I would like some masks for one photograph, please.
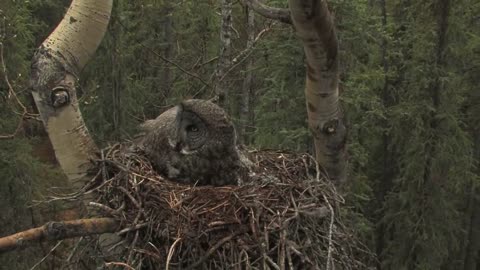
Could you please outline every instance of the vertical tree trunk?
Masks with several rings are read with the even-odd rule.
[[[250,125],[251,95],[253,83],[253,76],[252,71],[254,64],[254,58],[250,57],[247,62],[245,69],[245,76],[243,82],[241,95],[240,117],[240,121],[239,138],[241,143],[245,144],[249,144],[249,137],[247,133],[247,127]],[[255,36],[255,28],[254,11],[247,6],[245,7],[247,22],[247,40],[246,47],[248,48],[252,47],[254,42]]]
[[[437,10],[437,40],[435,55],[435,63],[437,67],[443,67],[445,64],[446,37],[448,25],[448,19],[450,7],[450,0],[439,0]],[[430,116],[430,127],[435,133],[439,132],[438,129],[437,111],[441,105],[441,94],[443,87],[440,76],[440,74],[437,74],[430,86],[430,90],[432,101],[432,107],[435,109]],[[426,160],[423,174],[424,184],[429,182],[433,176],[433,160],[435,156],[437,140],[438,136],[434,136],[427,144],[426,149]]]
[[[174,43],[173,20],[172,16],[173,11],[173,7],[171,1],[166,1],[164,9],[165,9],[164,32],[164,39],[165,43],[164,56],[167,59],[172,59],[174,51]],[[162,77],[162,87],[164,99],[169,97],[172,77],[172,71],[170,66],[166,65],[161,75]]]
[[[346,181],[346,155],[345,151],[346,135],[346,130],[339,102],[338,42],[332,16],[328,9],[326,1],[320,0],[289,0],[290,9],[293,23],[298,36],[303,42],[306,59],[307,71],[305,92],[309,127],[313,134],[317,161],[326,171],[333,181],[340,183]]]
[[[218,99],[218,104],[223,107],[225,107],[228,96],[228,87],[227,82],[224,78],[228,68],[231,64],[231,46],[232,12],[232,0],[222,0],[222,6],[221,11],[222,17],[220,35],[220,48],[219,55],[218,64],[214,80],[215,84],[215,92]]]
[[[381,151],[383,156],[380,160],[382,163],[382,170],[377,189],[377,200],[380,210],[378,211],[376,229],[376,253],[378,260],[377,269],[382,270],[382,256],[384,249],[386,232],[385,227],[381,220],[384,215],[383,205],[385,201],[385,197],[390,189],[392,181],[391,180],[393,176],[392,167],[393,157],[390,150],[391,138],[388,132],[388,121],[384,120],[382,124],[384,130],[382,136],[382,144]],[[385,110],[392,105],[391,102],[391,94],[389,91],[390,81],[388,75],[389,69],[389,65],[387,57],[388,48],[387,27],[387,15],[386,0],[380,0],[379,4],[380,4],[382,23],[382,28],[385,36],[383,37],[381,47],[381,53],[384,77],[384,83],[382,91],[382,99]]]
[[[119,131],[122,124],[122,89],[124,88],[123,79],[123,70],[122,55],[123,29],[114,19],[110,28],[111,29],[110,34],[112,35],[111,54],[111,71],[112,73],[110,78],[112,87],[112,113],[113,131],[116,138],[119,138]],[[123,5],[121,1],[118,1],[115,6],[115,10],[118,17],[123,9]]]
[[[469,209],[468,213],[470,222],[468,231],[467,232],[467,243],[465,251],[464,266],[464,270],[478,270],[480,266],[480,201],[479,188],[477,184],[472,181],[472,187],[469,200]],[[476,129],[473,134],[475,143],[474,144],[474,157],[478,167],[480,163],[480,129]],[[480,174],[480,169],[477,167],[477,178]]]
[[[57,159],[68,178],[76,187],[83,186],[82,180],[84,180],[88,170],[91,166],[89,159],[97,149],[86,127],[79,109],[76,93],[76,84],[80,72],[97,48],[106,30],[112,6],[112,0],[99,1],[95,0],[74,0],[62,21],[52,34],[43,42],[33,58],[31,81],[32,95],[55,151]]]

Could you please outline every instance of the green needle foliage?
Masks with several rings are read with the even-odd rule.
[[[448,269],[475,270],[480,267],[480,168],[480,89],[480,4],[478,0],[430,0],[420,1],[398,0],[359,1],[329,0],[329,5],[335,16],[339,39],[341,66],[341,97],[348,124],[349,184],[344,188],[346,201],[344,213],[372,252],[378,256],[377,269]],[[99,145],[131,138],[137,133],[137,124],[154,117],[184,98],[212,98],[215,72],[220,45],[221,10],[219,1],[201,0],[171,1],[146,0],[126,1],[118,0],[115,4],[109,29],[101,46],[81,77],[81,106],[88,126]],[[240,0],[233,7],[232,56],[236,61],[224,78],[229,86],[227,109],[236,123],[241,126],[242,99],[248,92],[250,96],[246,134],[250,147],[285,149],[312,153],[312,139],[306,123],[304,91],[305,70],[303,49],[290,26],[255,16],[255,35],[258,39],[252,48],[247,48],[247,23],[245,7]],[[30,107],[27,88],[28,69],[33,51],[60,20],[69,1],[25,1],[3,0],[0,5],[1,22],[0,31],[9,78],[23,102]],[[14,139],[0,140],[0,180],[5,189],[0,192],[2,235],[22,228],[12,223],[13,209],[22,216],[29,216],[23,207],[46,186],[51,186],[52,173],[47,165],[37,160],[32,152],[41,135],[37,129],[23,129]],[[0,135],[13,133],[20,118],[13,112],[20,109],[8,98],[8,86],[0,69]],[[287,0],[271,0],[263,3],[278,7],[287,7]],[[253,75],[251,90],[244,90],[244,79],[249,72]],[[253,65],[247,69],[248,59],[253,59]]]

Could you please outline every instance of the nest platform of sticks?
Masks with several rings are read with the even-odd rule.
[[[100,179],[97,188],[97,203],[116,209],[114,216],[121,221],[126,244],[122,260],[134,269],[365,269],[358,256],[362,252],[351,231],[342,224],[338,206],[343,200],[329,181],[322,177],[311,156],[275,151],[251,151],[246,154],[253,164],[250,182],[237,186],[214,187],[182,185],[164,178],[156,173],[146,158],[137,151],[124,151],[130,146],[116,145],[103,151],[103,159],[98,163]]]

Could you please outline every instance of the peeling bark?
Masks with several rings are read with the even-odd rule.
[[[309,127],[313,134],[317,161],[326,171],[328,175],[333,181],[340,183],[346,180],[345,170],[346,158],[345,150],[346,136],[346,129],[339,102],[339,94],[338,83],[339,79],[338,64],[338,43],[333,21],[333,17],[329,11],[325,0],[311,0],[307,1],[297,0],[289,0],[293,24],[300,39],[303,43],[306,56],[307,75],[305,92]]]
[[[84,123],[78,104],[76,93],[76,84],[81,70],[94,53],[105,33],[109,19],[112,6],[112,0],[74,0],[62,21],[55,30],[42,44],[35,54],[32,62],[31,86],[32,94],[36,105],[53,146],[58,161],[70,181],[77,187],[82,186],[82,180],[91,166],[89,159],[97,149]]]

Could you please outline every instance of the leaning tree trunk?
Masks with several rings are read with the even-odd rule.
[[[332,16],[325,0],[289,0],[292,20],[298,36],[303,43],[306,56],[307,75],[305,92],[309,127],[313,134],[317,161],[326,171],[331,179],[337,183],[344,182],[346,177],[345,168],[345,152],[346,130],[339,102],[339,96],[338,83],[339,79],[338,64],[338,43]]]
[[[73,0],[72,4],[61,22],[50,36],[44,41],[35,54],[33,59],[31,79],[31,89],[34,100],[53,146],[57,159],[68,178],[77,187],[82,186],[88,170],[91,166],[89,159],[97,149],[84,123],[79,107],[76,92],[76,84],[81,70],[94,53],[103,37],[109,21],[112,4],[112,0]]]

